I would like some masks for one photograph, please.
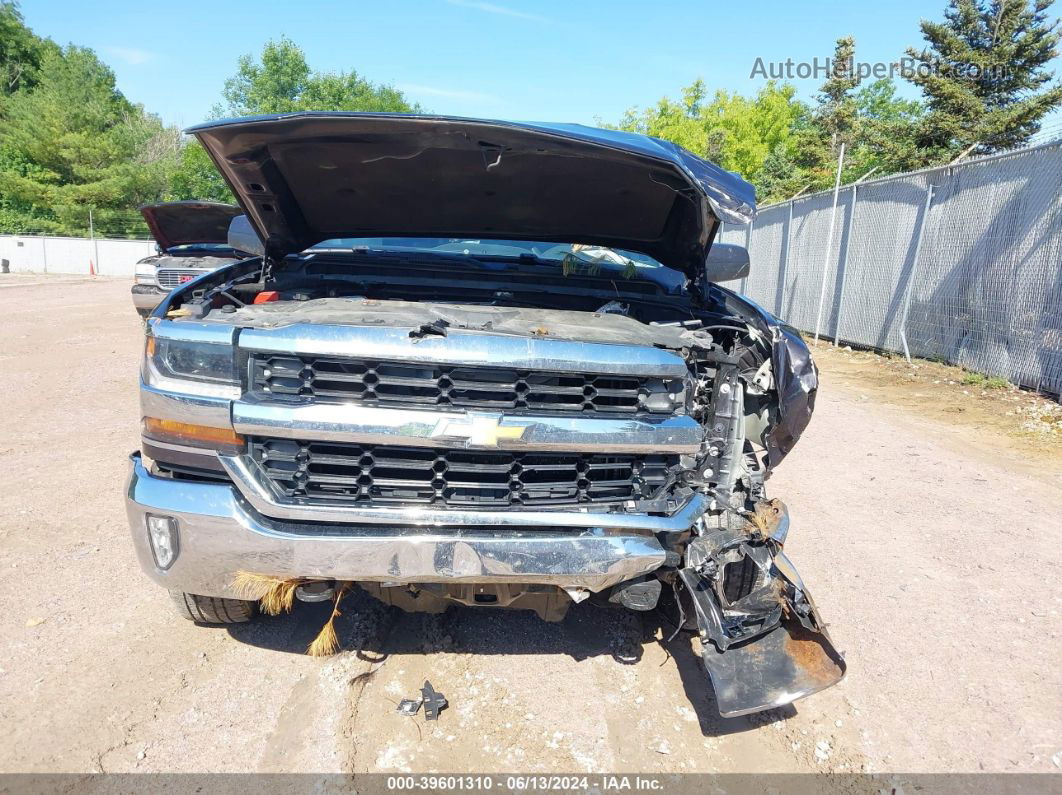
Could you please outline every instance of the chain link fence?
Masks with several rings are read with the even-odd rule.
[[[799,329],[838,341],[947,362],[1054,394],[1062,393],[1062,141],[973,161],[844,186],[834,213],[832,190],[763,208],[751,227],[724,226],[722,241],[748,245],[753,270],[740,287],[745,294]]]

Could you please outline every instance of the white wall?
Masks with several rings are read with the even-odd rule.
[[[91,261],[97,275],[132,276],[137,260],[156,253],[155,241],[98,239],[94,241],[85,238],[0,235],[0,259],[8,260],[11,272],[61,273],[66,274],[89,274]]]

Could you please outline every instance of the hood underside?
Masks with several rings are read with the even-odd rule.
[[[140,210],[155,240],[164,251],[177,245],[200,244],[227,244],[229,226],[232,218],[243,213],[239,207],[223,203],[196,201],[181,201],[142,206]]]
[[[754,189],[746,181],[668,142],[636,134],[571,125],[531,124],[395,114],[301,113],[209,123],[190,128],[209,152],[265,244],[268,256],[280,257],[332,238],[409,237],[527,240],[593,244],[641,252],[692,275],[701,270],[718,221],[747,224],[755,215]]]

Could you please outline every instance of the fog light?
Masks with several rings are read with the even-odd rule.
[[[166,570],[171,566],[178,554],[178,534],[176,520],[170,517],[147,515],[146,520],[149,541],[155,562],[159,569]]]

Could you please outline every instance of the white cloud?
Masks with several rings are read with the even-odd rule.
[[[479,10],[488,13],[516,18],[531,21],[543,23],[552,23],[552,20],[542,16],[498,5],[480,0],[446,0],[452,5]]]
[[[139,65],[147,62],[151,60],[155,57],[155,53],[151,51],[135,48],[112,46],[107,46],[102,49],[108,54],[131,65]]]
[[[435,87],[412,83],[401,83],[396,86],[402,91],[414,95],[419,95],[466,101],[494,103],[500,101],[498,97],[493,95],[479,92]]]

